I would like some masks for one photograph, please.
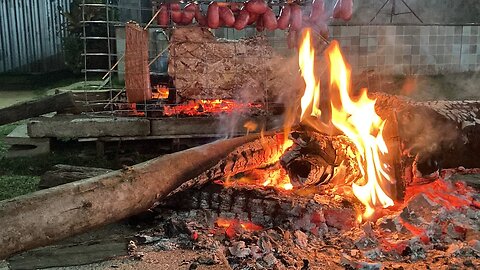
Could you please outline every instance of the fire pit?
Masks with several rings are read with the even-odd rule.
[[[217,250],[224,250],[225,258],[233,269],[324,269],[328,268],[367,269],[415,269],[427,267],[438,269],[450,264],[460,268],[479,267],[480,196],[477,191],[456,179],[459,175],[474,172],[463,168],[441,170],[437,162],[451,163],[451,158],[440,158],[434,154],[442,151],[443,144],[455,144],[454,136],[436,141],[435,151],[425,151],[413,142],[420,142],[410,134],[408,118],[423,117],[426,125],[438,121],[452,126],[452,132],[461,133],[451,120],[442,120],[435,106],[407,101],[394,97],[378,94],[372,100],[365,89],[356,97],[351,98],[350,71],[342,56],[337,43],[332,43],[326,52],[330,64],[329,107],[321,108],[320,82],[315,75],[314,59],[315,53],[310,43],[310,34],[307,29],[300,50],[300,66],[306,89],[301,100],[300,126],[286,127],[284,133],[264,135],[258,140],[243,145],[212,169],[182,186],[169,198],[154,209],[156,219],[155,226],[138,234],[136,241],[149,244],[160,250],[169,250],[181,247],[212,250],[211,262],[221,263]],[[327,121],[321,121],[322,114],[331,115]],[[203,264],[198,260],[191,265]]]

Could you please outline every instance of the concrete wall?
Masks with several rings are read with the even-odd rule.
[[[348,61],[352,66],[354,72],[358,73],[367,70],[374,70],[380,73],[393,74],[434,74],[471,71],[480,71],[480,25],[450,26],[423,25],[415,26],[391,26],[381,25],[379,26],[331,26],[330,32],[333,39],[337,39],[340,43]]]

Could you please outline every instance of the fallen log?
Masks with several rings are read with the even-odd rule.
[[[41,189],[49,188],[60,185],[89,178],[112,172],[112,170],[107,170],[109,169],[91,167],[75,166],[61,164],[57,164],[52,167],[52,169],[44,173],[41,178],[38,187]]]
[[[67,109],[75,108],[76,106],[74,98],[71,92],[66,92],[64,93],[58,94],[41,98],[36,100],[29,101],[17,104],[1,109],[0,110],[0,125],[11,123],[21,120],[33,117],[42,115],[48,113],[57,111],[61,111]]]
[[[0,251],[0,259],[5,258],[15,253],[37,247],[43,246],[64,238],[83,232],[95,227],[114,222],[147,210],[160,200],[167,196],[185,182],[195,178],[216,165],[238,147],[259,138],[257,134],[243,137],[218,141],[205,145],[150,160],[128,168],[103,175],[39,191],[29,194],[0,202],[0,242],[2,247]]]

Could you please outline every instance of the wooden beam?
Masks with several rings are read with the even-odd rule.
[[[125,27],[126,33],[125,64],[125,83],[128,102],[134,103],[143,102],[151,99],[152,94],[150,84],[150,75],[148,63],[148,32],[135,23],[127,23]]]
[[[76,107],[75,102],[73,96],[71,92],[67,92],[63,93],[44,97],[39,99],[16,104],[6,108],[0,109],[0,125],[2,125],[37,116],[48,113],[57,111],[61,111],[68,108],[72,108]]]

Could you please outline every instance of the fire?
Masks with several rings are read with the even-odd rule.
[[[242,230],[247,232],[264,230],[263,229],[263,227],[256,224],[252,222],[246,221],[241,221],[237,219],[218,218],[215,223],[219,227],[224,229],[226,234],[229,238],[233,238],[241,233]]]
[[[363,176],[365,185],[352,184],[353,194],[365,205],[366,209],[363,215],[364,219],[371,217],[375,210],[375,206],[389,207],[395,204],[384,189],[387,181],[391,181],[390,177],[386,171],[388,164],[382,160],[383,155],[389,152],[381,134],[386,123],[375,113],[375,101],[368,98],[366,89],[363,90],[359,98],[354,101],[350,96],[350,69],[345,62],[341,53],[338,42],[333,41],[326,52],[330,65],[330,91],[332,115],[331,120],[332,124],[350,138],[357,148],[357,160]],[[302,75],[306,84],[306,89],[302,101],[302,112],[301,119],[303,119],[307,111],[311,109],[311,115],[316,116],[320,115],[319,101],[320,97],[319,80],[315,79],[314,62],[314,50],[311,46],[310,30],[307,29],[299,51],[299,63]]]
[[[301,68],[301,74],[304,79],[306,85],[304,94],[301,99],[301,119],[303,119],[308,108],[311,107],[311,116],[317,117],[321,115],[321,112],[319,108],[320,102],[320,81],[316,79],[314,66],[315,58],[315,52],[311,45],[310,39],[311,41],[310,31],[306,31],[304,37],[304,41],[307,40],[310,42],[302,42],[302,43],[299,49],[299,65]]]
[[[224,113],[229,113],[235,111],[239,111],[244,110],[248,108],[259,108],[262,106],[259,104],[247,103],[243,103],[228,99],[222,100],[216,99],[214,100],[190,100],[183,104],[173,105],[168,105],[164,106],[164,115],[167,116],[179,115],[196,116]]]

